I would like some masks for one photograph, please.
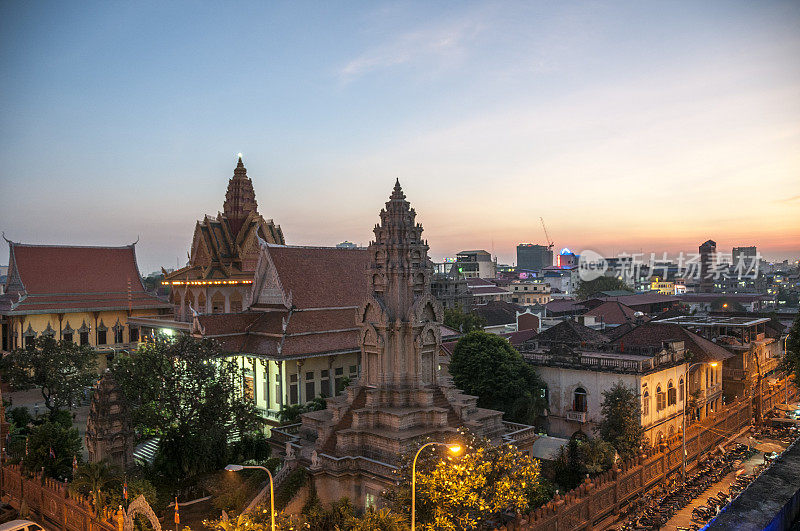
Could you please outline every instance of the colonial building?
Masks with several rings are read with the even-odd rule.
[[[476,397],[467,396],[455,389],[447,376],[439,371],[440,331],[443,309],[430,292],[431,264],[427,255],[428,247],[422,236],[422,226],[414,222],[416,214],[406,200],[398,182],[380,215],[381,223],[374,228],[375,239],[367,249],[367,267],[361,270],[367,290],[357,311],[351,313],[351,322],[356,327],[362,366],[362,377],[340,397],[328,399],[328,409],[304,414],[298,436],[288,443],[289,456],[295,455],[311,472],[316,490],[324,504],[346,496],[361,506],[374,504],[383,490],[395,487],[400,456],[416,450],[427,437],[446,441],[453,437],[457,428],[464,426],[499,443],[512,440],[523,449],[530,449],[534,438],[531,427],[512,425],[518,436],[505,438],[510,427],[501,421],[502,413],[476,407]]]
[[[285,243],[281,228],[270,219],[266,221],[259,213],[252,182],[248,176],[240,155],[233,177],[229,181],[222,212],[215,217],[207,215],[196,224],[189,255],[188,265],[171,273],[165,273],[163,284],[171,287],[171,301],[174,305],[176,318],[180,320],[191,320],[192,311],[202,314],[213,314],[239,312],[251,305],[250,287],[259,257],[259,239],[268,243],[281,245]]]
[[[577,433],[592,434],[602,419],[603,393],[620,381],[628,388],[635,389],[641,401],[641,424],[645,431],[645,437],[651,444],[672,435],[682,426],[684,407],[692,408],[692,418],[702,419],[720,409],[722,405],[722,364],[732,356],[724,349],[675,325],[648,323],[638,326],[613,343],[604,335],[569,319],[545,331],[524,343],[520,349],[527,361],[535,365],[538,373],[547,384],[549,405],[548,434],[567,438]]]
[[[10,262],[5,294],[0,297],[0,346],[4,352],[32,344],[36,337],[49,336],[57,340],[67,340],[94,347],[100,352],[110,354],[115,351],[135,347],[140,337],[140,328],[127,322],[130,318],[171,314],[171,305],[146,292],[136,263],[135,244],[117,247],[61,246],[22,244],[7,240],[9,245]],[[105,361],[105,356],[100,356],[101,369]]]

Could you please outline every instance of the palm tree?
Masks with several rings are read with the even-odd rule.
[[[91,495],[93,505],[96,512],[105,506],[105,500],[106,496],[103,490],[115,481],[117,477],[115,470],[104,461],[89,463],[80,466],[69,487],[78,493]]]

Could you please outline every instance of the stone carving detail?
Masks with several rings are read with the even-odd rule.
[[[126,402],[122,393],[108,370],[97,385],[93,396],[88,419],[85,439],[90,461],[95,462],[105,460],[124,469],[133,465],[133,444],[134,434],[131,426]]]

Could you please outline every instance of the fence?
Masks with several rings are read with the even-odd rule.
[[[546,531],[589,530],[619,511],[622,506],[637,498],[657,484],[679,474],[682,468],[682,437],[680,433],[662,442],[659,446],[591,479],[586,479],[583,484],[562,496],[557,494],[553,500],[529,514],[520,516],[514,521],[501,528],[501,531],[541,530]],[[719,445],[749,424],[753,416],[752,398],[745,398],[730,405],[716,415],[687,428],[686,439],[687,467],[692,468]],[[763,411],[770,410],[775,404],[784,402],[786,392],[781,386],[764,393],[762,400]],[[797,390],[790,386],[789,391],[790,400],[797,396]]]
[[[67,484],[37,474],[29,476],[22,472],[19,465],[7,464],[2,467],[2,478],[0,482],[0,495],[17,510],[24,509],[47,528],[68,531],[117,531],[117,525],[113,522],[114,513],[98,514],[94,511],[88,498],[67,492]]]

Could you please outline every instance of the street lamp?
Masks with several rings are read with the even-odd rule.
[[[246,469],[259,469],[267,472],[269,478],[270,496],[270,507],[271,527],[271,531],[275,531],[275,521],[274,498],[274,488],[273,477],[270,471],[266,468],[262,466],[248,465],[230,464],[225,467],[225,471],[237,472]]]
[[[412,489],[411,512],[411,531],[415,531],[415,494],[416,472],[416,461],[422,450],[428,446],[435,445],[446,446],[455,455],[461,454],[462,450],[461,445],[454,443],[428,442],[419,448],[412,462]]]
[[[688,366],[685,370],[684,383],[685,381],[683,410],[682,421],[682,449],[683,447],[682,464],[683,476],[686,477],[686,418],[685,420],[688,400],[689,388],[689,382],[688,377],[689,373],[693,367],[705,364],[705,362],[698,362]],[[714,361],[708,363],[713,368],[718,367],[718,362]]]

